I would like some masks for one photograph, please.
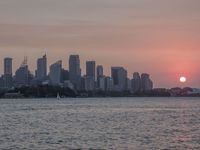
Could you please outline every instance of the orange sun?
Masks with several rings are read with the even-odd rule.
[[[182,76],[180,78],[180,82],[183,83],[185,83],[187,81],[186,77]]]

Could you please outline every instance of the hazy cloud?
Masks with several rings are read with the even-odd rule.
[[[153,74],[159,85],[168,85],[169,82],[163,81],[160,75],[165,73],[169,76],[174,73],[168,69],[168,72],[162,70],[163,67],[168,67],[167,65],[171,63],[175,63],[178,59],[180,63],[184,62],[194,70],[199,67],[199,63],[195,63],[199,54],[200,42],[200,8],[200,0],[108,0],[17,0],[2,0],[0,3],[0,43],[1,59],[6,55],[10,55],[20,53],[26,51],[36,58],[40,54],[39,49],[49,49],[49,52],[52,56],[54,52],[61,56],[58,50],[63,54],[76,50],[83,55],[83,60],[90,57],[95,58],[101,63],[104,62],[103,58],[117,56],[111,61],[107,60],[105,64],[108,69],[110,67],[106,64],[120,64],[124,65],[131,71],[148,71]],[[200,75],[200,70],[192,75],[195,76]],[[161,68],[157,70],[151,70],[151,68]],[[197,85],[193,80],[190,84]],[[33,48],[38,50],[33,52]],[[52,61],[57,58],[52,57]],[[30,67],[34,68],[34,65]]]

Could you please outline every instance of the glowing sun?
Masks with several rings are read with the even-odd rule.
[[[180,82],[183,83],[187,81],[186,77],[182,76],[181,78],[180,76]]]

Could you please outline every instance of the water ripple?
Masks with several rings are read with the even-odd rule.
[[[5,150],[62,150],[106,150],[104,149],[135,150],[153,149],[168,150],[196,150],[200,149],[200,99],[196,98],[115,98],[101,99],[96,98],[92,99],[64,99],[59,101],[52,99],[44,99],[0,100],[0,149]]]

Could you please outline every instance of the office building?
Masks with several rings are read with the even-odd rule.
[[[97,77],[100,77],[104,75],[103,72],[103,66],[102,65],[98,65],[97,68]]]
[[[15,86],[19,86],[17,87],[24,86],[28,86],[32,77],[32,76],[28,68],[27,62],[27,58],[26,57],[20,67],[16,70],[15,77]]]
[[[94,91],[95,83],[93,78],[89,76],[85,75],[87,76],[84,76],[84,90],[87,91]]]
[[[111,73],[113,81],[113,90],[116,91],[123,91],[127,89],[127,71],[122,67],[112,67],[111,69]]]
[[[46,78],[47,74],[47,58],[45,54],[43,57],[38,59],[37,62],[36,79],[37,77],[37,79],[42,81]]]
[[[102,91],[105,91],[106,89],[106,80],[105,76],[101,76],[97,79],[99,80],[99,85],[98,89]]]
[[[110,77],[105,77],[105,90],[108,91],[113,91],[113,79]]]
[[[143,92],[147,92],[152,90],[153,88],[153,83],[151,79],[150,80],[150,75],[145,73],[144,72],[141,76],[141,89]]]
[[[132,79],[131,81],[128,77],[127,79],[127,83],[126,83],[127,85],[126,89],[127,91],[131,91],[132,89]]]
[[[95,67],[96,69],[95,63],[96,65],[95,61],[87,61],[86,64],[86,76],[89,77],[91,77],[95,82]]]
[[[132,91],[133,93],[137,93],[141,91],[141,78],[139,73],[137,72],[136,71],[133,75],[132,84],[131,82]]]
[[[65,81],[69,81],[69,71],[62,68],[61,73],[61,82],[64,83]]]
[[[0,76],[0,88],[4,88],[4,81],[2,76]]]
[[[12,58],[5,58],[4,61],[4,72],[3,79],[4,85],[3,83],[4,88],[9,88],[13,86],[12,70]]]
[[[99,89],[100,85],[100,78],[103,77],[103,66],[99,65],[97,67],[97,86]]]
[[[12,74],[12,58],[5,58],[4,61],[4,75],[7,74],[13,75]]]
[[[81,75],[80,62],[79,55],[70,55],[69,60],[69,78],[70,82],[74,85],[74,88],[78,90],[80,89],[81,79]]]
[[[52,85],[59,85],[61,83],[61,79],[62,67],[62,61],[60,61],[62,60],[58,61],[50,66],[50,70],[49,75],[50,81]]]

